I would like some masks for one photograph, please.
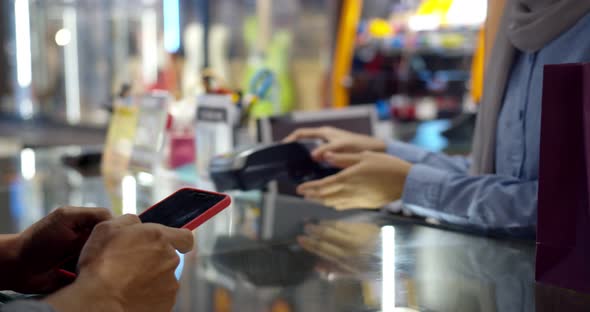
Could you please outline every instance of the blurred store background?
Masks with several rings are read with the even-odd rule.
[[[124,84],[131,94],[141,94],[155,90],[167,90],[175,100],[190,99],[210,91],[212,79],[214,86],[247,93],[255,74],[262,68],[272,71],[278,87],[271,100],[280,109],[273,112],[306,111],[362,105],[374,105],[381,120],[392,124],[394,136],[434,149],[467,153],[473,122],[473,113],[480,93],[485,51],[483,26],[489,12],[488,22],[494,22],[493,4],[488,8],[488,0],[148,0],[105,1],[83,0],[10,0],[1,2],[0,63],[0,136],[18,138],[26,144],[79,144],[81,137],[89,143],[101,143],[114,101]],[[45,126],[57,131],[55,135],[36,140],[33,128],[45,133]],[[70,129],[75,129],[70,140],[63,137]],[[203,79],[205,69],[213,78]]]

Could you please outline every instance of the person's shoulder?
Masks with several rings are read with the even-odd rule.
[[[574,52],[578,54],[579,60],[581,62],[590,62],[590,12],[588,12],[580,19],[572,29],[573,33],[573,40],[572,45]]]
[[[575,40],[577,41],[582,40],[585,42],[589,42],[588,38],[590,38],[588,35],[588,31],[590,31],[590,12],[588,12],[581,17],[566,31],[561,34],[558,38],[562,39],[569,42]]]
[[[588,35],[590,32],[590,11],[582,17],[570,28],[549,44],[543,49],[547,58],[555,63],[588,62],[590,62],[590,36]]]

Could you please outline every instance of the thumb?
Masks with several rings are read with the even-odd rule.
[[[325,156],[325,160],[331,165],[342,169],[347,168],[356,164],[361,161],[361,153],[336,153],[328,152]]]

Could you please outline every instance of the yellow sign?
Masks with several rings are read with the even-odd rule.
[[[122,214],[120,200],[120,187],[123,176],[127,173],[137,126],[138,110],[137,106],[115,106],[109,127],[103,153],[101,169],[107,191],[111,196],[114,214]]]

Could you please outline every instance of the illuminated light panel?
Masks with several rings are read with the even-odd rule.
[[[142,15],[141,19],[142,37],[142,72],[144,83],[148,85],[156,82],[158,77],[158,40],[157,17],[156,11],[152,9],[147,9]]]
[[[63,16],[64,28],[70,32],[70,41],[64,48],[65,79],[66,103],[66,117],[68,122],[72,124],[79,123],[81,116],[80,91],[79,76],[79,59],[77,37],[77,13],[75,7],[66,7],[63,12]]]
[[[137,214],[137,197],[136,199],[137,186],[136,179],[132,176],[125,176],[122,180],[122,210],[123,214]]]
[[[381,312],[395,312],[396,296],[396,287],[395,264],[395,228],[392,226],[386,226],[381,229],[382,245],[382,283]]]
[[[30,86],[32,81],[31,48],[30,19],[29,4],[28,0],[15,0],[14,8],[15,10],[15,21],[16,43],[16,51],[17,79],[18,85],[22,88],[26,88]]]
[[[180,47],[180,7],[179,0],[164,0],[163,3],[164,34],[164,47],[167,52],[173,53],[178,51]]]
[[[21,174],[24,179],[29,180],[33,179],[36,174],[36,158],[35,153],[31,148],[27,148],[22,150],[20,154],[21,166]]]

